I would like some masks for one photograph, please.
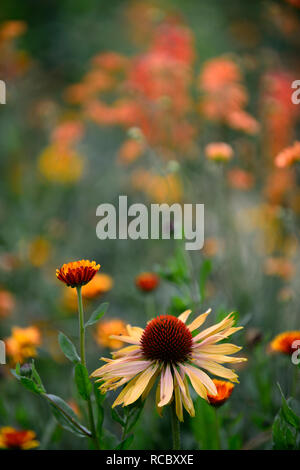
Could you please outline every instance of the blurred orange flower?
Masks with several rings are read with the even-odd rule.
[[[126,324],[120,319],[113,319],[111,320],[103,321],[98,324],[96,329],[95,338],[98,344],[103,347],[113,349],[118,349],[122,347],[123,343],[117,339],[111,338],[111,335],[127,335]]]
[[[293,275],[295,271],[295,269],[291,261],[283,257],[271,257],[266,260],[264,268],[265,274],[272,276],[277,276],[282,278],[286,280],[290,279]]]
[[[18,363],[23,363],[25,359],[32,357],[37,357],[37,352],[36,347],[41,344],[41,336],[40,331],[36,326],[31,326],[26,328],[17,327],[13,327],[11,336],[5,340],[7,354],[10,360],[14,364]]]
[[[254,184],[254,177],[252,173],[248,171],[244,170],[240,168],[234,168],[230,170],[229,170],[227,174],[227,176],[228,182],[230,186],[236,189],[243,190],[248,190],[252,188]]]
[[[300,142],[296,141],[292,146],[288,147],[283,150],[277,155],[275,159],[275,163],[277,167],[282,168],[289,166],[290,166],[294,163],[300,160]]]
[[[0,448],[4,449],[19,450],[26,450],[35,448],[39,446],[39,442],[36,439],[36,435],[34,431],[28,430],[19,431],[12,427],[2,427],[0,430]]]
[[[123,164],[127,165],[132,163],[138,159],[142,154],[144,150],[144,147],[142,143],[135,139],[127,139],[122,145],[120,149],[119,150],[118,161]]]
[[[0,41],[3,40],[11,40],[21,35],[26,31],[27,27],[26,23],[22,21],[15,20],[11,20],[0,24]]]
[[[280,352],[287,355],[291,355],[298,347],[299,349],[300,342],[300,331],[287,331],[278,335],[274,338],[270,344],[270,350],[276,352]],[[293,342],[298,341],[299,343],[293,346]]]
[[[14,297],[9,291],[2,289],[0,291],[0,318],[3,318],[9,316],[12,312],[15,307],[15,301]]]
[[[136,277],[135,282],[136,285],[141,291],[146,292],[150,292],[154,290],[158,287],[160,280],[157,274],[152,272],[143,272]]]
[[[216,407],[220,407],[221,406],[228,400],[231,395],[234,388],[234,384],[230,382],[220,380],[216,379],[213,379],[213,383],[215,384],[217,391],[217,395],[211,395],[209,392],[207,395],[208,402],[212,405]]]
[[[223,142],[214,142],[216,143],[211,143],[207,145],[206,144],[205,151],[206,157],[211,160],[226,162],[230,160],[233,156],[233,151],[232,147],[228,144]]]
[[[61,268],[56,270],[56,277],[67,285],[73,288],[83,286],[91,281],[101,266],[94,261],[84,260],[72,262],[63,265]]]

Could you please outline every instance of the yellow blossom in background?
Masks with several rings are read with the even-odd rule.
[[[50,249],[51,247],[49,241],[42,237],[36,237],[29,245],[29,255],[28,253],[29,260],[33,266],[38,267],[39,267],[45,264],[49,258],[50,254]]]
[[[169,204],[182,201],[183,191],[181,183],[177,175],[170,173],[164,176],[144,170],[138,170],[132,173],[132,184],[135,189],[144,192],[149,199],[157,203],[167,203]]]
[[[84,165],[82,156],[75,152],[72,148],[54,143],[46,148],[39,156],[38,167],[42,175],[51,182],[66,183],[75,183],[80,179],[83,173]]]
[[[26,328],[14,327],[12,329],[12,335],[5,340],[7,355],[9,356],[10,362],[14,364],[18,363],[22,363],[28,358],[37,356],[37,352],[36,348],[41,344],[41,336],[40,331],[36,326],[31,326]]]
[[[15,307],[15,300],[13,295],[8,291],[3,289],[3,291],[1,288],[0,293],[0,318],[3,318],[9,316],[12,312]]]
[[[35,448],[39,446],[39,442],[36,439],[36,435],[34,431],[28,430],[17,430],[12,427],[2,427],[0,430],[0,449],[22,450],[26,450]]]
[[[103,321],[98,324],[96,329],[95,338],[98,344],[103,347],[108,348],[113,350],[122,347],[123,342],[110,336],[113,335],[126,335],[127,333],[126,324],[120,319],[113,319],[111,320]]]

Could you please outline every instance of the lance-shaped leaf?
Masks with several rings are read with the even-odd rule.
[[[60,345],[62,351],[67,359],[74,363],[78,363],[80,360],[80,358],[78,354],[74,345],[68,337],[61,332],[60,332],[58,336],[59,345]]]
[[[75,367],[75,380],[79,394],[84,400],[88,400],[92,390],[92,385],[89,379],[89,375],[87,370],[85,366],[81,363],[77,363]]]
[[[97,308],[92,314],[89,320],[86,322],[85,327],[90,326],[96,323],[101,319],[108,309],[109,303],[102,303],[101,305],[97,307]]]

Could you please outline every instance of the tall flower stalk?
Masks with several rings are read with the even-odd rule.
[[[80,355],[81,363],[85,368],[86,366],[85,341],[85,334],[84,317],[83,304],[82,299],[81,286],[76,287],[77,293],[78,302],[79,324],[80,349]],[[101,449],[100,448],[97,438],[92,404],[90,396],[87,399],[88,414],[90,426],[91,431],[93,440],[97,449]]]

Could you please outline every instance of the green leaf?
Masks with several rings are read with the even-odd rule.
[[[119,444],[116,448],[116,450],[125,450],[129,448],[133,441],[135,435],[131,434]]]
[[[115,408],[111,408],[111,415],[113,420],[117,422],[123,427],[125,427],[126,423],[124,419],[123,419]]]
[[[44,389],[32,380],[31,378],[25,377],[20,376],[20,381],[23,386],[32,392],[38,394],[40,394],[44,392]]]
[[[70,360],[70,361],[74,363],[78,363],[80,360],[80,358],[78,354],[74,345],[68,337],[61,332],[59,332],[58,339],[60,347],[66,358]]]
[[[92,436],[91,435],[90,431],[86,428],[80,423],[79,423],[76,415],[69,405],[65,401],[59,397],[55,395],[49,394],[44,394],[44,397],[49,401],[51,410],[58,423],[65,429],[80,437]]]
[[[79,394],[84,400],[88,400],[92,390],[92,385],[89,379],[89,375],[87,370],[85,366],[81,363],[77,363],[75,367],[75,382],[77,386]]]
[[[110,303],[102,303],[92,314],[89,320],[86,322],[85,327],[90,326],[98,322],[106,312],[108,308],[109,304]]]
[[[137,422],[140,416],[143,409],[144,404],[141,400],[137,405],[134,406],[134,408],[130,409],[130,411],[127,418],[126,427],[126,433],[129,433],[135,425]]]
[[[278,387],[280,391],[282,400],[282,408],[281,408],[284,419],[294,428],[299,430],[300,428],[300,419],[292,409],[289,405],[288,401],[285,398],[279,383],[278,382]]]
[[[273,441],[273,450],[291,450],[296,448],[296,430],[290,427],[286,421],[281,410],[277,415],[274,421],[272,429]]]

